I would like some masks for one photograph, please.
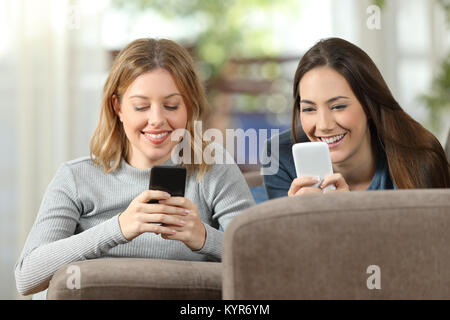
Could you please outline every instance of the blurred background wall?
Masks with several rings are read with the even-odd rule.
[[[140,37],[171,38],[188,48],[197,61],[197,67],[208,90],[209,100],[215,112],[208,125],[224,130],[228,128],[277,128],[281,130],[290,127],[292,78],[299,60],[304,52],[321,38],[337,36],[353,42],[367,52],[379,67],[394,95],[406,111],[430,130],[444,143],[450,124],[450,34],[448,25],[450,0],[276,0],[253,0],[249,1],[227,0],[128,0],[0,0],[0,140],[2,155],[0,162],[0,299],[20,298],[16,292],[13,269],[38,210],[45,189],[61,163],[77,157],[89,155],[88,143],[98,118],[102,88],[114,55],[129,42]],[[249,158],[248,165],[241,165],[243,171],[253,169],[259,165]]]

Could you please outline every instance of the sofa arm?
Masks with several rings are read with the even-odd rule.
[[[61,268],[55,273],[50,282],[46,299],[87,299],[185,299],[221,299],[221,275],[222,271],[220,263],[149,259],[127,258],[102,258],[72,263]]]
[[[254,206],[232,220],[225,232],[222,261],[223,269],[223,299],[421,299],[450,298],[450,189],[372,191],[318,194],[276,199]]]

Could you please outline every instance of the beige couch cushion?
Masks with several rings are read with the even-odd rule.
[[[450,189],[412,190],[352,192],[302,196],[272,200],[251,208],[231,222],[225,234],[223,256],[223,299],[419,299],[450,298]],[[373,289],[376,279],[380,279],[381,289]],[[374,265],[380,268],[379,278],[374,278],[379,274],[371,269]]]
[[[112,259],[96,259],[77,262],[65,266],[57,271],[50,282],[46,299],[221,299],[221,264],[213,262],[198,262],[151,259],[116,258]],[[76,272],[74,268],[67,270],[71,266],[79,267],[80,281],[79,289],[76,288],[76,282],[72,280]]]

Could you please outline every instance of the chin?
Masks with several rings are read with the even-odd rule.
[[[170,158],[170,153],[156,153],[152,152],[154,153],[149,153],[146,155],[149,160],[153,163],[165,162],[166,160],[166,159]]]
[[[345,156],[341,154],[336,154],[333,152],[331,152],[330,155],[331,161],[333,164],[337,164],[342,162],[346,160],[346,156]]]

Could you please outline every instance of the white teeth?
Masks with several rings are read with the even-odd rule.
[[[170,132],[166,132],[159,134],[154,134],[146,133],[144,134],[151,138],[155,139],[159,139],[162,138],[168,134]]]
[[[339,140],[344,137],[345,134],[340,134],[342,135],[338,135],[330,138],[321,137],[320,139],[328,144],[331,144]]]

